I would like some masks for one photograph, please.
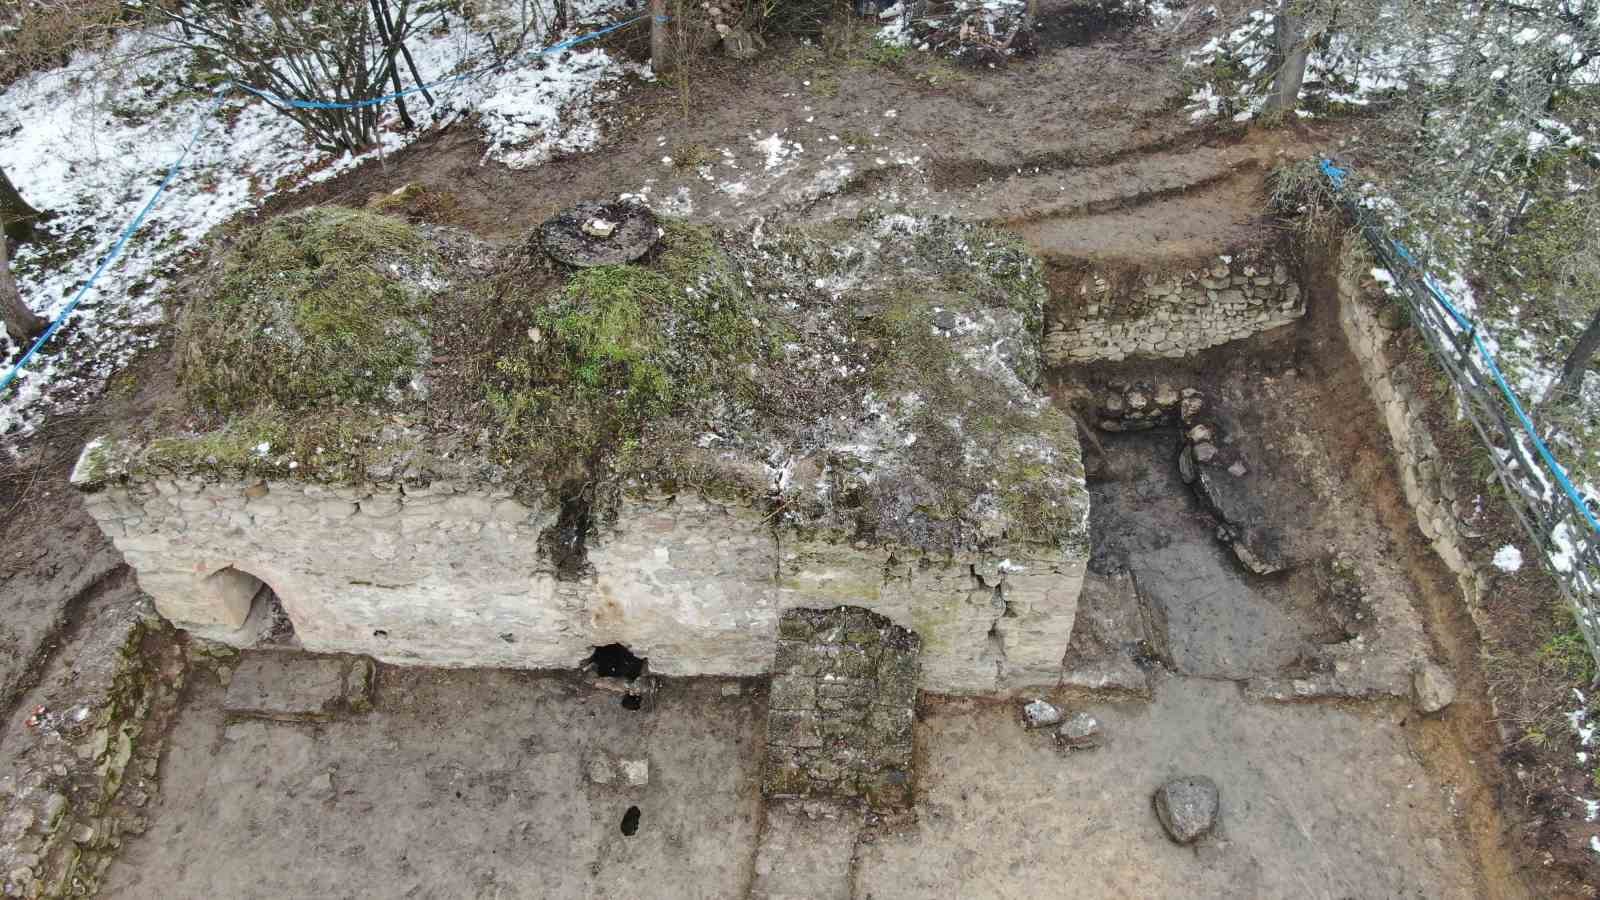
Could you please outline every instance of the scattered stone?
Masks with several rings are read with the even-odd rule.
[[[1041,699],[1036,699],[1024,705],[1022,712],[1023,722],[1027,728],[1034,729],[1054,725],[1062,722],[1062,713],[1059,708]]]
[[[1098,719],[1088,713],[1080,712],[1073,715],[1060,725],[1055,733],[1057,740],[1067,749],[1090,749],[1100,746],[1102,739],[1102,727]]]
[[[1228,472],[1235,477],[1243,477],[1248,474],[1248,468],[1240,461],[1236,461],[1228,467]]]
[[[1194,457],[1196,461],[1203,463],[1211,461],[1217,454],[1217,448],[1211,443],[1202,441],[1193,445]]]
[[[91,844],[95,837],[95,830],[92,826],[82,823],[74,825],[70,833],[71,840],[77,844],[84,845]]]
[[[1455,698],[1456,690],[1453,680],[1443,667],[1431,661],[1427,661],[1418,668],[1413,677],[1413,684],[1416,706],[1422,713],[1431,714],[1439,712],[1449,706]]]
[[[245,655],[229,684],[224,700],[224,711],[229,715],[289,721],[326,720],[341,712],[371,708],[372,662],[365,658],[339,657],[312,657],[280,652],[266,652]]]
[[[1192,843],[1212,830],[1216,822],[1220,802],[1218,786],[1207,776],[1185,776],[1169,780],[1155,792],[1154,803],[1158,817],[1171,838],[1182,845]]]
[[[1196,443],[1212,441],[1216,432],[1208,425],[1202,423],[1193,425],[1187,432],[1188,440]]]
[[[740,683],[736,682],[725,683],[721,687],[721,695],[724,697],[738,697],[742,695],[742,687]]]

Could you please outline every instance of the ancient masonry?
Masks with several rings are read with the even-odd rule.
[[[792,610],[780,620],[778,648],[771,685],[763,791],[770,799],[860,799],[877,809],[909,807],[912,798],[913,728],[918,691],[920,639],[914,634],[863,608],[841,607],[830,610]]]
[[[1071,298],[1056,310],[1047,327],[1043,351],[1047,361],[1058,364],[1083,364],[1137,357],[1180,358],[1292,322],[1305,314],[1304,297],[1288,266],[1276,251],[1257,248],[1215,258],[1209,266],[1175,273],[1084,270],[1057,275],[1069,283],[1057,283],[1056,296]]]
[[[861,308],[833,295],[794,254],[807,238],[785,238],[784,255],[755,256],[744,238],[723,255],[710,236],[672,226],[696,255],[676,264],[670,247],[655,273],[688,270],[689,285],[709,283],[693,266],[749,267],[737,284],[768,278],[764,293],[732,298],[788,340],[765,366],[738,365],[773,379],[760,409],[784,409],[802,385],[817,409],[780,418],[719,400],[733,392],[707,390],[705,407],[643,423],[637,445],[658,456],[601,486],[604,499],[579,515],[558,484],[515,470],[479,443],[495,422],[453,432],[416,419],[422,396],[376,420],[358,409],[347,416],[370,423],[335,463],[331,443],[295,454],[292,436],[300,425],[277,408],[247,409],[204,434],[175,428],[94,441],[73,474],[88,509],[123,554],[163,616],[193,633],[239,647],[257,646],[293,628],[293,642],[308,652],[364,654],[392,664],[569,669],[601,645],[623,644],[662,676],[757,675],[770,671],[785,610],[850,605],[868,609],[920,637],[922,687],[940,692],[984,692],[1058,684],[1087,560],[1087,496],[1073,423],[1035,390],[1044,289],[1032,258],[966,226],[899,217],[855,223],[814,246],[860,288]],[[304,371],[300,344],[264,337],[253,350],[287,371]],[[294,241],[320,227],[314,210],[288,222],[278,240]],[[694,362],[718,350],[662,341]],[[190,359],[210,352],[199,336],[185,339]],[[518,341],[538,342],[539,327],[507,330]],[[397,333],[422,332],[427,321],[394,322]],[[425,371],[389,382],[414,386],[435,376]],[[576,563],[560,550],[565,541],[580,548]],[[525,359],[552,341],[516,350]],[[264,417],[278,438],[259,438]],[[789,306],[760,305],[781,292]],[[692,314],[667,308],[656,319]]]

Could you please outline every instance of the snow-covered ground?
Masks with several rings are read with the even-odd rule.
[[[379,146],[362,156],[333,156],[312,147],[292,121],[241,90],[229,93],[217,104],[208,90],[192,82],[191,59],[159,30],[126,33],[109,49],[77,53],[65,67],[24,78],[0,93],[0,165],[33,206],[53,213],[47,242],[20,246],[13,266],[24,299],[34,310],[53,318],[62,311],[193,138],[190,156],[147,220],[56,336],[0,397],[0,435],[27,434],[55,409],[69,408],[93,393],[136,352],[156,340],[171,275],[215,226],[279,193],[324,180],[414,140],[427,129],[400,132],[390,109]],[[409,100],[413,117],[437,126],[463,115],[475,114],[485,133],[488,156],[513,167],[537,165],[556,153],[589,149],[600,139],[600,127],[588,109],[594,101],[611,97],[629,72],[649,78],[648,70],[624,65],[595,43],[548,55],[536,51],[563,36],[533,33],[525,54],[506,69],[441,87],[431,112],[419,96]],[[512,21],[520,2],[488,3],[470,25],[452,17],[409,42],[423,78],[432,82],[491,62],[485,28]],[[573,35],[591,32],[621,17],[623,0],[578,0]],[[9,369],[21,352],[0,333],[0,374]]]

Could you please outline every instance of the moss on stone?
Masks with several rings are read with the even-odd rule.
[[[224,257],[214,283],[191,303],[183,319],[180,338],[180,379],[190,398],[200,407],[227,415],[271,407],[287,413],[343,403],[393,404],[406,398],[427,360],[432,291],[425,286],[439,277],[440,260],[416,229],[396,219],[369,212],[338,207],[316,207],[280,217],[244,235]]]
[[[739,278],[737,269],[707,229],[668,221],[658,253],[648,263],[578,269],[554,290],[530,295],[518,289],[517,278],[503,279],[497,294],[500,319],[492,329],[511,338],[485,352],[484,387],[496,424],[495,450],[501,461],[550,482],[592,475],[616,455],[628,456],[649,422],[674,415],[687,404],[725,391],[739,391],[743,365],[761,361],[769,346],[759,331],[758,305]]]

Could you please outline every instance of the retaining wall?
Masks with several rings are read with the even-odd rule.
[[[1363,248],[1345,244],[1337,260],[1337,292],[1341,327],[1390,434],[1405,496],[1421,530],[1444,565],[1454,574],[1477,628],[1483,630],[1481,598],[1490,587],[1493,577],[1472,562],[1464,527],[1455,509],[1462,500],[1446,475],[1437,445],[1427,423],[1428,403],[1413,389],[1404,371],[1401,345],[1393,341],[1396,332],[1384,325],[1373,299],[1362,289],[1362,280],[1374,264]]]
[[[1137,357],[1179,358],[1293,322],[1305,314],[1304,295],[1291,276],[1292,269],[1276,249],[1259,248],[1214,258],[1205,266],[1176,271],[1085,268],[1052,273],[1052,293],[1056,300],[1049,314],[1043,346],[1044,358],[1051,364],[1083,364]]]

